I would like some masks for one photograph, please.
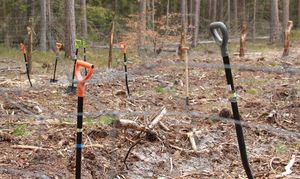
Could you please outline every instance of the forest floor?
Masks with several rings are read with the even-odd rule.
[[[221,58],[218,48],[207,48],[206,50],[190,52],[189,83],[189,107],[185,103],[185,71],[184,62],[179,60],[177,56],[163,54],[138,64],[128,63],[129,73],[129,88],[132,96],[127,98],[122,65],[110,70],[96,67],[94,75],[86,87],[86,95],[84,99],[84,127],[83,140],[84,144],[82,166],[82,178],[126,178],[130,179],[149,178],[246,178],[239,153],[234,124],[231,119],[229,97]],[[0,178],[74,178],[75,170],[75,150],[76,130],[77,96],[66,93],[66,89],[70,84],[66,76],[71,76],[72,63],[59,61],[57,83],[50,83],[48,79],[52,78],[53,62],[34,70],[31,76],[33,87],[29,86],[22,60],[9,58],[0,55],[1,72],[0,85]],[[255,178],[274,178],[281,175],[291,160],[291,172],[283,178],[300,178],[300,60],[300,51],[292,46],[289,57],[281,58],[282,51],[276,50],[263,51],[259,49],[248,53],[243,59],[231,53],[231,62],[233,66],[234,80],[238,97],[238,103],[244,126],[244,134],[247,147],[249,161]],[[148,126],[159,113],[162,121],[146,132],[141,133],[135,128],[122,128],[115,122],[125,119],[133,121],[141,127]],[[126,161],[127,169],[124,162],[128,149],[140,140],[132,149]],[[188,136],[193,136],[197,150],[193,149]],[[160,113],[164,108],[167,113]]]

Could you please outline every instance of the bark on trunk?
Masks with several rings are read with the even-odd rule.
[[[83,34],[81,34],[84,39],[87,39],[88,38],[87,25],[87,21],[86,6],[86,0],[80,0],[81,17],[81,33]]]
[[[146,0],[140,0],[140,17],[139,32],[138,39],[139,49],[143,48],[144,46],[144,33],[146,29]]]
[[[65,33],[65,55],[70,58],[75,59],[75,46],[76,32],[75,15],[75,11],[74,0],[65,0],[65,22],[66,26]]]
[[[198,40],[199,28],[199,24],[200,8],[200,2],[202,1],[198,0],[195,0],[195,19],[194,17],[195,21],[195,26],[193,38],[193,47],[196,47],[197,45]]]
[[[252,32],[252,42],[255,42],[256,34],[256,17],[257,5],[256,7],[257,1],[255,0],[253,2],[253,17]]]
[[[283,31],[284,33],[288,24],[289,18],[289,0],[283,0]]]
[[[187,5],[186,0],[181,0],[181,19],[182,27],[182,31],[186,33],[187,31],[187,20],[186,16],[187,14],[186,9]]]
[[[278,0],[271,0],[271,16],[270,31],[271,29],[270,36],[270,42],[273,43],[279,39],[279,24],[278,7]]]
[[[109,40],[110,38],[109,45],[109,51],[108,64],[108,68],[111,68],[112,62],[113,52],[113,48],[114,32],[114,21],[112,21],[110,32],[110,35]]]
[[[46,0],[40,0],[41,16],[40,34],[40,50],[44,52],[47,50],[47,12],[46,14],[47,5]]]

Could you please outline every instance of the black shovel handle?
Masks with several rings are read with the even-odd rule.
[[[228,56],[228,49],[227,47],[229,35],[228,37],[228,31],[226,25],[222,22],[214,22],[210,24],[210,31],[213,37],[216,42],[220,47],[221,48],[222,56],[224,57]],[[218,31],[218,29],[221,33],[221,36]]]

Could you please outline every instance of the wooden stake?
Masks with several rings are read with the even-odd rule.
[[[185,93],[186,99],[186,104],[188,107],[189,103],[189,79],[188,64],[189,64],[188,59],[188,51],[189,47],[185,46],[182,47],[182,48],[184,56],[185,62],[185,73],[186,81],[185,79],[186,85],[185,83],[186,87]]]
[[[289,54],[289,38],[291,31],[291,30],[293,26],[293,21],[288,21],[288,23],[284,33],[284,50],[282,56],[283,57],[288,56]]]

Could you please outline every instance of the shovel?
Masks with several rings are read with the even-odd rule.
[[[253,177],[248,160],[247,155],[246,147],[244,139],[243,131],[242,126],[240,122],[240,116],[238,108],[237,100],[237,96],[235,91],[234,86],[231,68],[230,63],[227,46],[228,40],[228,32],[226,27],[224,23],[222,22],[214,22],[210,24],[210,31],[216,43],[220,46],[221,52],[223,59],[224,66],[226,77],[228,88],[231,92],[232,96],[230,100],[234,119],[236,121],[235,125],[237,137],[242,163],[248,178],[253,179]],[[222,36],[220,36],[219,31],[221,32]]]
[[[88,63],[81,60],[77,60],[75,66],[75,75],[78,81],[77,88],[78,103],[77,112],[77,130],[76,149],[76,179],[80,179],[81,177],[81,155],[83,146],[82,142],[83,122],[83,102],[84,98],[85,82],[90,79],[94,71],[94,65]],[[83,78],[80,72],[80,67],[83,67],[88,69],[88,74],[84,77]]]

